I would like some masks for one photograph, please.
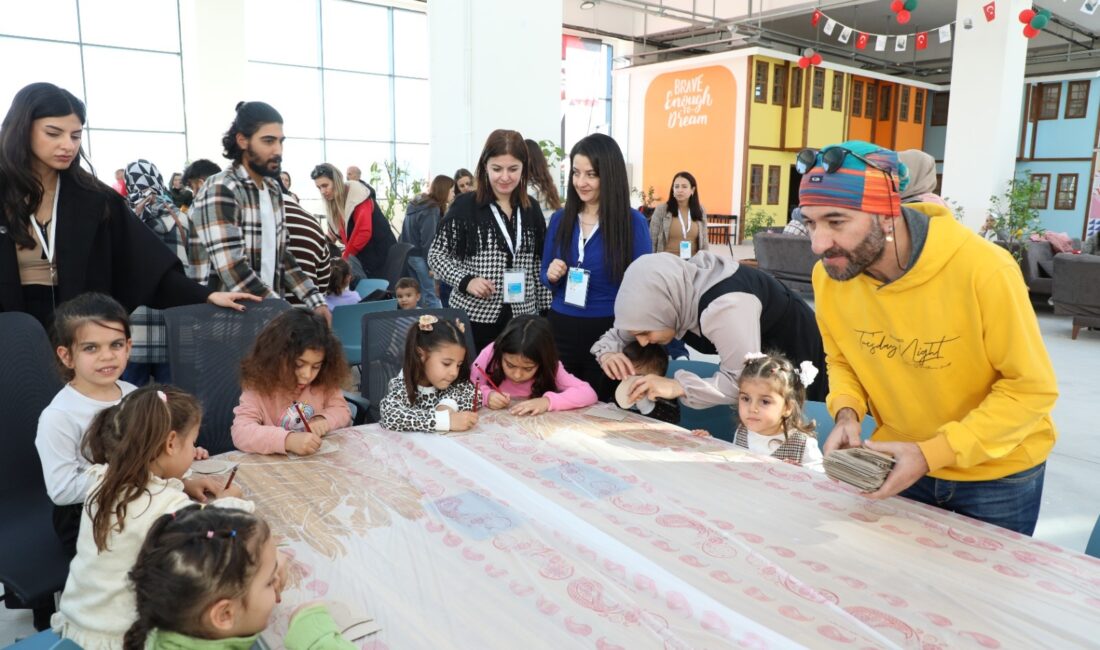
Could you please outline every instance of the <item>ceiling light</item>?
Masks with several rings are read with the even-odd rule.
[[[594,8],[597,3],[593,0],[586,0],[580,3],[580,9],[584,10],[588,10]]]

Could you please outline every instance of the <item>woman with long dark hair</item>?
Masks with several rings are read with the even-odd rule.
[[[528,153],[522,136],[516,131],[499,129],[492,132],[486,140],[476,168],[477,191],[460,195],[455,199],[442,222],[428,255],[428,264],[441,280],[453,286],[449,306],[465,310],[470,318],[475,344],[479,350],[491,343],[514,315],[539,313],[549,305],[550,293],[538,280],[546,228],[543,216],[537,202],[527,194],[528,174]]]
[[[605,134],[592,134],[577,142],[570,153],[571,177],[564,208],[553,215],[548,228],[542,263],[542,279],[553,295],[549,316],[562,362],[567,370],[593,387],[602,400],[609,400],[613,385],[590,353],[591,346],[613,325],[615,299],[627,267],[637,257],[652,252],[645,218],[630,206],[629,186],[624,159],[617,143]]]
[[[399,241],[413,246],[408,259],[408,265],[415,274],[421,290],[420,308],[441,308],[442,304],[436,290],[435,281],[428,268],[426,257],[433,241],[441,219],[455,196],[454,182],[449,176],[437,175],[432,181],[427,192],[414,198],[408,205]]]
[[[561,209],[562,205],[556,182],[548,164],[547,160],[538,143],[531,139],[526,139],[525,143],[527,147],[530,168],[529,173],[530,189],[534,189],[534,194],[544,212]]]
[[[681,171],[674,176],[668,195],[668,201],[657,206],[650,220],[650,235],[654,252],[666,252],[675,254],[684,259],[690,259],[695,253],[708,248],[706,214],[701,205],[696,181],[693,175],[686,171]]]
[[[237,292],[214,292],[188,278],[175,254],[136,218],[124,198],[80,165],[85,158],[81,143],[86,114],[84,103],[69,92],[50,83],[33,83],[18,91],[0,129],[0,310],[28,312],[48,328],[56,305],[91,290],[110,295],[131,312],[141,305],[160,308],[205,302],[242,310],[235,300],[257,298]]]

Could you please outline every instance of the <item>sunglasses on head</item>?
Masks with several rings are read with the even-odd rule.
[[[324,166],[318,165],[310,172],[310,176],[311,180],[315,180],[320,177],[328,175],[328,170]]]
[[[887,179],[893,192],[897,194],[897,189],[891,172],[887,169],[863,156],[842,147],[832,147],[823,151],[808,148],[800,151],[796,158],[796,170],[803,175],[809,172],[817,163],[820,158],[822,168],[827,173],[834,173],[842,167],[847,157],[851,156],[859,160],[869,167],[882,172]]]

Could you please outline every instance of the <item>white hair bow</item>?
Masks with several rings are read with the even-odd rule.
[[[749,352],[744,355],[744,361],[747,362],[758,359],[766,358],[768,355],[758,352]]]
[[[801,381],[804,387],[810,386],[816,378],[819,372],[819,371],[810,360],[801,361],[798,373]]]

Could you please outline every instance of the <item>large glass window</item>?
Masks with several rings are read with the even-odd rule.
[[[85,102],[87,106],[84,147],[99,179],[114,183],[114,170],[143,157],[155,163],[167,178],[173,171],[181,171],[188,160],[185,119],[178,0],[36,0],[32,2],[0,2],[0,61],[6,62],[0,78],[0,116],[5,115],[16,92],[29,83],[44,81],[59,85]]]
[[[292,175],[294,191],[304,200],[320,200],[308,173],[320,162],[330,162],[342,171],[353,165],[362,169],[364,180],[370,180],[372,163],[383,169],[387,162],[408,170],[411,179],[427,180],[430,115],[428,83],[428,25],[425,13],[351,0],[248,0],[246,44],[250,97],[269,102],[283,114],[286,143],[283,166]],[[381,186],[389,181],[383,171]]]

